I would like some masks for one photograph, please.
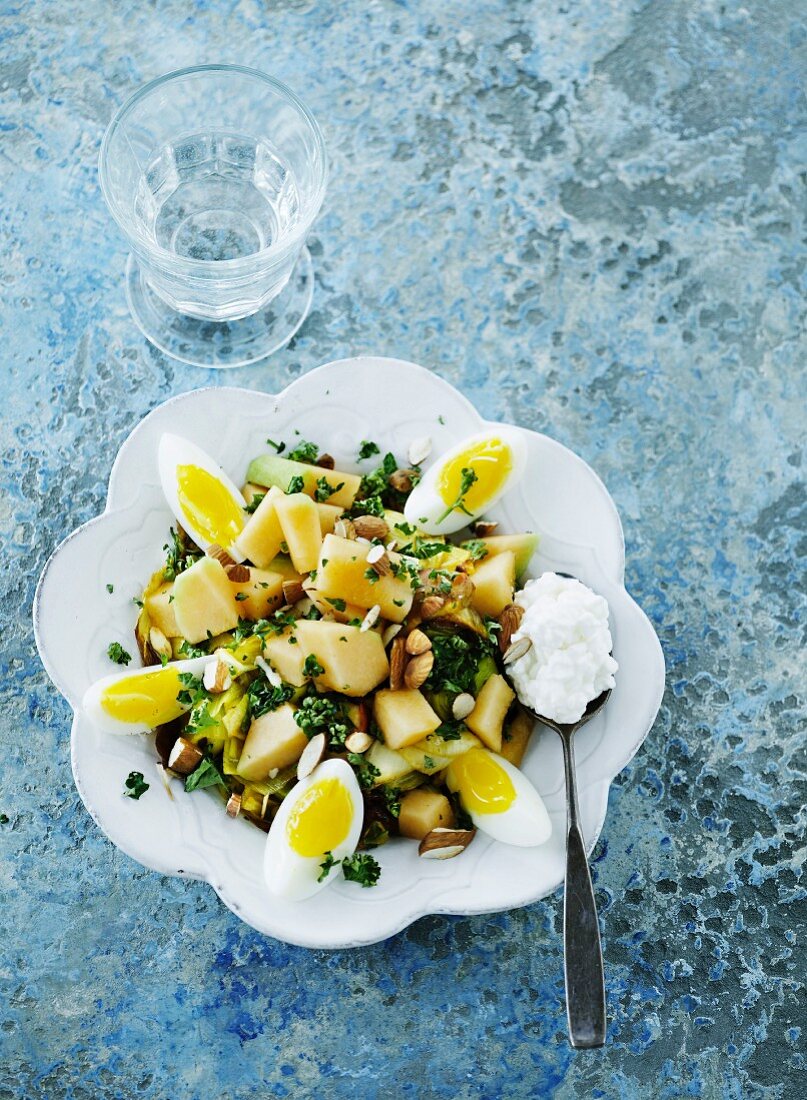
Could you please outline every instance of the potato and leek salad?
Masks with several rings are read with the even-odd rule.
[[[504,660],[523,613],[513,596],[537,545],[533,533],[506,533],[480,517],[524,472],[525,446],[518,432],[501,427],[470,438],[433,461],[430,440],[414,440],[402,462],[372,441],[358,441],[351,469],[335,469],[334,459],[309,440],[267,441],[268,450],[252,459],[240,489],[200,447],[175,435],[163,435],[157,456],[164,495],[175,517],[162,564],[139,597],[135,637],[144,668],[116,672],[93,685],[85,695],[84,710],[104,731],[153,732],[165,779],[180,777],[188,793],[208,788],[221,795],[227,815],[244,818],[266,832],[265,873],[268,889],[277,896],[302,900],[338,876],[372,887],[381,871],[370,851],[394,836],[410,838],[421,858],[451,858],[465,851],[478,829],[505,843],[529,846],[545,842],[551,828],[543,801],[519,768],[533,725],[504,676]],[[125,794],[137,800],[150,786],[140,773],[130,774]],[[110,659],[126,664],[129,656],[118,641],[109,647]]]

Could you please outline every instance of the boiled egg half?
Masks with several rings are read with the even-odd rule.
[[[83,699],[83,711],[100,730],[118,733],[138,733],[153,729],[178,717],[190,708],[177,698],[186,686],[180,678],[184,673],[201,678],[211,657],[203,656],[160,666],[134,669],[110,675],[97,681],[88,688]]]
[[[347,762],[339,759],[330,759],[323,762],[307,777],[295,785],[283,801],[272,823],[266,842],[264,864],[264,874],[269,891],[275,896],[293,900],[301,900],[310,897],[324,887],[339,870],[336,862],[355,853],[363,823],[363,800],[355,774]],[[322,868],[329,853],[335,863],[327,870]]]
[[[246,502],[241,493],[224,471],[208,454],[195,444],[179,436],[165,432],[161,438],[158,451],[158,467],[162,488],[167,502],[177,520],[198,546],[205,551],[213,544],[221,545],[235,561],[243,561],[243,555],[237,553],[234,544],[246,522]]]
[[[405,520],[430,534],[450,534],[457,531],[482,514],[522,477],[526,465],[527,445],[524,436],[516,429],[501,425],[464,440],[435,461],[425,472],[409,496],[405,506]]]
[[[551,835],[552,825],[542,798],[524,774],[502,757],[483,748],[472,748],[454,760],[447,770],[446,779],[448,788],[457,794],[463,807],[479,830],[504,843],[524,847],[538,846],[546,842]]]

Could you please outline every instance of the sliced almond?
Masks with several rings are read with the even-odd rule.
[[[169,798],[174,802],[174,797],[170,783],[170,778],[167,774],[166,769],[161,762],[157,762],[155,767],[160,777],[163,786]]]
[[[356,705],[356,716],[354,722],[356,729],[362,732],[366,732],[369,727],[369,708],[367,703],[363,700]]]
[[[249,581],[251,576],[249,567],[239,563],[227,567],[226,572],[229,580],[234,583],[244,583]]]
[[[403,628],[401,624],[395,623],[390,623],[385,629],[382,635],[382,642],[385,648],[389,645],[392,640],[400,633]]]
[[[371,629],[379,619],[381,609],[379,605],[373,605],[367,612],[360,625],[360,632],[365,632]]]
[[[232,684],[232,676],[229,668],[226,663],[215,658],[205,664],[203,676],[203,686],[210,694],[220,694],[227,690]]]
[[[179,775],[187,775],[194,771],[204,757],[202,750],[193,742],[184,737],[179,736],[170,752],[167,763],[169,769]]]
[[[387,575],[391,572],[391,564],[385,547],[381,544],[374,544],[368,552],[366,560],[379,577]]]
[[[428,678],[434,664],[434,653],[430,650],[411,658],[406,667],[404,675],[404,681],[407,688],[412,689],[419,689]]]
[[[433,829],[422,838],[418,850],[419,856],[431,859],[450,859],[462,853],[469,845],[476,834],[476,829],[464,830],[438,827]]]
[[[262,656],[258,655],[255,659],[256,666],[262,670],[268,682],[274,687],[282,687],[283,681],[281,677]]]
[[[441,613],[445,607],[446,601],[444,597],[432,595],[425,598],[420,605],[420,612],[421,618],[425,620],[435,617]]]
[[[469,716],[475,708],[476,702],[474,696],[469,693],[462,693],[454,699],[452,706],[452,716],[458,720],[462,720]]]
[[[404,678],[407,662],[407,656],[405,648],[405,639],[402,637],[396,637],[393,641],[390,654],[390,687],[392,691],[401,690],[404,686]]]
[[[292,579],[282,581],[282,588],[283,594],[286,604],[293,605],[305,597],[305,589],[300,581]]]
[[[426,652],[432,648],[432,643],[430,638],[422,631],[416,628],[409,633],[406,639],[406,650],[408,654],[415,656]]]
[[[236,818],[239,814],[241,809],[242,795],[233,791],[230,795],[226,805],[226,813],[232,818]]]
[[[508,666],[521,658],[529,651],[532,646],[531,638],[524,637],[510,645],[504,654],[502,659],[505,666]]]
[[[524,615],[524,609],[516,604],[508,604],[499,615],[498,621],[500,628],[498,640],[500,651],[504,654],[509,648],[511,643],[512,635],[518,630]]]
[[[376,539],[384,539],[389,533],[389,527],[385,519],[382,517],[370,515],[355,516],[352,522],[357,536],[363,538],[371,540]]]
[[[408,460],[412,466],[418,466],[428,457],[432,450],[432,441],[430,437],[419,437],[411,442],[408,451],[407,456]]]
[[[361,754],[365,753],[371,746],[374,742],[374,738],[365,732],[357,730],[347,736],[345,740],[345,746],[349,753]]]
[[[162,631],[156,627],[151,627],[149,631],[149,644],[156,655],[160,658],[171,659],[173,655],[173,649],[170,641]]]
[[[335,460],[332,455],[326,453],[321,455],[317,458],[316,465],[324,469],[333,470],[335,467]]]
[[[498,522],[478,520],[472,525],[472,529],[475,536],[482,538],[491,536],[498,527]]]
[[[355,526],[352,520],[346,517],[341,517],[336,522],[334,526],[334,534],[339,537],[350,540],[355,539],[357,534]]]
[[[409,469],[401,468],[393,472],[389,477],[389,483],[392,488],[401,493],[407,493],[411,491],[414,483],[414,479],[418,476],[416,471]]]
[[[324,756],[327,746],[325,733],[320,733],[313,736],[302,752],[297,765],[297,780],[301,781],[313,772]]]
[[[219,561],[224,568],[236,564],[233,558],[219,545],[214,543],[209,546],[207,550],[207,555]]]

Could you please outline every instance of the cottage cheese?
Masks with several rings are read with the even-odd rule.
[[[588,703],[615,684],[614,674],[619,666],[610,654],[612,642],[608,624],[608,606],[607,601],[576,580],[545,572],[540,578],[528,581],[524,588],[516,594],[515,601],[525,612],[518,631],[513,634],[512,641],[529,638],[533,645],[525,654],[510,665],[508,671],[521,701],[537,713],[560,723],[574,723],[582,716]]]

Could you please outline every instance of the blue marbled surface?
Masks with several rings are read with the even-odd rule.
[[[760,1097],[793,1100],[804,1096],[804,613],[805,497],[802,462],[804,419],[805,5],[796,3],[451,0],[416,4],[388,0],[113,3],[8,1],[0,6],[0,322],[3,350],[0,636],[2,640],[0,824],[0,1099],[291,1097]],[[29,613],[39,569],[60,537],[102,508],[107,474],[119,444],[143,413],[170,395],[209,382],[208,374],[167,360],[147,345],[127,315],[123,292],[124,246],[101,201],[95,167],[100,136],[115,107],[136,85],[173,67],[211,60],[243,61],[273,72],[302,93],[322,122],[334,166],[331,186],[311,243],[318,276],[313,311],[293,345],[264,365],[213,380],[273,390],[320,362],[367,350],[421,361],[461,387],[484,413],[546,431],[581,453],[602,475],[622,513],[628,545],[627,583],[660,632],[670,673],[664,707],[646,745],[615,785],[594,866],[604,931],[611,1036],[604,1051],[573,1053],[565,1042],[559,897],[493,918],[423,920],[388,943],[352,953],[308,953],[263,939],[238,922],[204,885],[154,876],[118,853],[92,823],[74,791],[68,760],[69,710],[40,669]]]

